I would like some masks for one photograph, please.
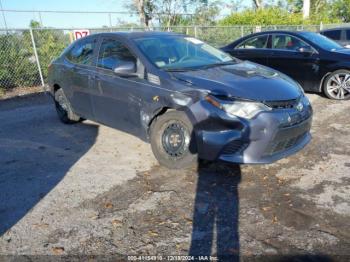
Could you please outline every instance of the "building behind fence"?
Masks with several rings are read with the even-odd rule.
[[[0,89],[7,89],[15,87],[27,87],[44,85],[46,83],[49,63],[63,51],[65,47],[70,44],[70,33],[73,29],[60,29],[36,28],[34,29],[0,29]],[[194,36],[214,46],[219,47],[229,43],[240,37],[244,36],[257,31],[276,30],[298,30],[319,31],[322,25],[301,25],[299,26],[233,26],[229,27],[207,26],[158,27],[151,30],[176,32]],[[90,29],[90,33],[125,31],[135,31],[146,30],[143,28],[119,28],[107,27],[105,28],[94,28]],[[323,28],[329,28],[341,25],[323,25]]]

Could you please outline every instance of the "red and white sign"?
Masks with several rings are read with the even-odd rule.
[[[84,30],[74,30],[74,39],[76,40],[86,36],[90,35],[90,31],[86,29]]]

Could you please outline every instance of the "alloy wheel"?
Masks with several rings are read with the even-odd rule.
[[[336,99],[340,100],[347,99],[350,95],[350,74],[348,73],[337,73],[330,77],[328,81],[326,86],[328,94],[333,98]]]

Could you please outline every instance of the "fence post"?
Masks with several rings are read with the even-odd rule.
[[[41,68],[38,56],[36,47],[33,33],[32,28],[28,29],[30,30],[30,34],[32,42],[32,44],[33,48],[36,61],[39,73],[42,86],[44,86],[44,81]]]
[[[112,22],[111,13],[108,13],[109,19],[109,23],[111,29],[112,27]]]
[[[244,28],[245,27],[241,26],[241,37],[245,36],[244,35]]]
[[[197,39],[197,26],[194,26],[194,34]]]
[[[43,27],[42,16],[41,17],[41,12],[38,12],[40,24],[41,27]]]

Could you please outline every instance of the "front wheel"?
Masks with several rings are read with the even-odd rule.
[[[331,99],[341,100],[345,100],[350,99],[350,71],[348,70],[337,70],[329,75],[324,81],[323,90],[326,96]]]
[[[74,113],[69,102],[64,93],[62,89],[62,87],[55,92],[54,98],[56,110],[59,118],[62,122],[66,124],[70,124],[75,123],[80,121],[80,117]]]
[[[156,118],[151,125],[150,136],[152,150],[159,163],[167,168],[174,169],[186,168],[194,164],[197,160],[197,156],[194,144],[193,126],[185,113],[177,111],[170,111]]]

